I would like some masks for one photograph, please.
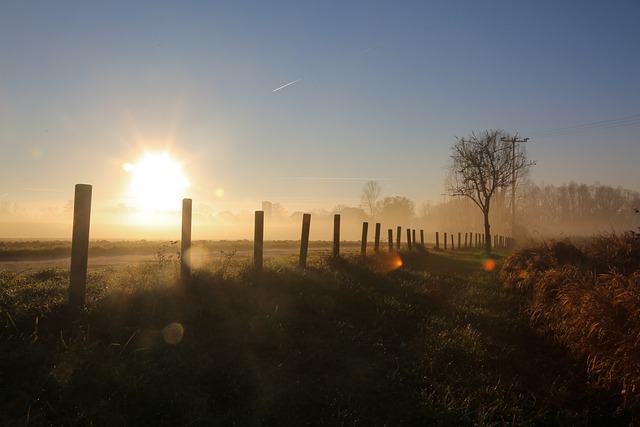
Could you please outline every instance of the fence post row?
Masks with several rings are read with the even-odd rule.
[[[92,186],[85,184],[77,184],[75,187],[71,253],[69,293],[68,303],[71,309],[75,311],[79,311],[84,310],[86,290],[90,221],[92,190]]]
[[[307,257],[309,240],[310,228],[311,214],[303,214],[301,241],[300,251],[299,264],[300,267],[306,267],[306,263]]]
[[[183,284],[191,277],[191,255],[190,251],[191,245],[192,217],[192,199],[184,198],[182,205],[182,216],[181,239],[181,254],[180,258],[181,270],[181,277]]]
[[[258,270],[262,270],[263,266],[263,250],[264,228],[264,211],[255,211],[254,243],[254,267]]]
[[[362,231],[361,251],[361,255],[365,255],[366,253],[367,240],[368,230],[368,222],[363,222]]]
[[[334,258],[339,256],[340,238],[340,214],[334,214],[334,219],[333,242],[333,254]]]
[[[70,275],[68,303],[72,309],[82,310],[85,304],[87,275],[92,186],[87,184],[76,184],[75,188],[71,253]],[[184,198],[182,208],[181,249],[180,259],[181,263],[181,278],[184,283],[191,277],[192,204],[192,199]],[[263,269],[264,259],[264,211],[255,211],[254,248],[254,267],[259,270]],[[306,266],[308,251],[311,214],[304,214],[303,218],[299,264],[302,268]],[[485,247],[485,233],[465,233],[464,248],[479,247]],[[334,214],[333,243],[333,257],[339,256],[340,244],[340,214]],[[509,248],[513,246],[515,240],[511,237],[499,235],[493,235],[493,246],[497,248]],[[368,222],[363,222],[361,249],[361,254],[366,256],[368,228]],[[407,228],[407,246],[410,251],[416,244],[416,230]],[[380,242],[381,224],[376,222],[375,235],[375,253],[379,252]],[[396,250],[401,250],[401,226],[397,226],[396,241]],[[388,238],[389,252],[393,251],[393,229],[388,229]],[[440,249],[439,232],[435,232],[436,249]],[[448,233],[444,232],[444,250],[448,249]],[[420,229],[420,244],[424,247],[424,230]],[[462,249],[462,241],[461,232],[458,232],[458,249]],[[451,250],[455,249],[454,233],[451,233]]]

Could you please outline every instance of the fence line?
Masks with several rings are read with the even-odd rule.
[[[191,276],[191,255],[190,251],[191,245],[192,219],[192,199],[183,199],[182,210],[181,244],[181,254],[180,258],[181,270],[181,278],[183,285],[186,285]]]
[[[71,254],[69,294],[69,305],[72,310],[76,312],[81,311],[85,305],[88,257],[92,187],[91,185],[83,184],[75,185]]]
[[[76,184],[75,189],[69,291],[69,306],[76,311],[84,308],[85,303],[92,189],[92,185]],[[182,284],[187,284],[191,276],[192,205],[192,199],[183,199],[182,210],[181,245],[180,259]],[[264,262],[264,211],[255,211],[254,240],[254,269],[262,270]],[[299,264],[302,268],[306,267],[309,241],[311,214],[303,214]],[[337,257],[340,253],[340,214],[334,214],[333,243],[333,256]],[[465,233],[465,249],[472,247],[475,238],[475,248],[485,247],[485,233]],[[514,240],[509,237],[494,234],[493,239],[494,247],[506,249],[513,246]],[[363,222],[362,230],[361,255],[365,256],[367,252],[368,222]],[[416,229],[407,228],[407,248],[410,252],[416,246]],[[379,253],[381,224],[375,223],[375,240],[374,251]],[[395,246],[397,252],[401,250],[401,226],[397,226]],[[393,228],[388,228],[388,244],[389,252],[394,251]],[[435,235],[436,242],[435,246],[436,250],[440,250],[440,234],[436,230]],[[424,230],[420,229],[420,245],[424,247]],[[448,249],[447,232],[444,232],[444,250]],[[454,239],[454,233],[450,233],[451,239],[451,250],[455,250]],[[458,232],[458,250],[462,249],[461,244],[461,232]]]

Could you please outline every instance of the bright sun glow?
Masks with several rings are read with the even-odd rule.
[[[131,182],[128,192],[132,205],[137,208],[149,211],[158,211],[179,209],[185,190],[190,184],[181,169],[181,164],[174,160],[166,153],[146,153],[144,157],[136,164],[124,163],[122,169],[131,174]]]

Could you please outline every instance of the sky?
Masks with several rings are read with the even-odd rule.
[[[172,187],[164,192],[174,208],[184,195],[213,211],[253,212],[266,200],[283,205],[289,212],[358,205],[363,185],[369,180],[379,181],[383,196],[405,196],[419,203],[441,201],[447,164],[455,138],[496,127],[530,140],[526,144],[530,159],[537,161],[532,173],[533,182],[560,185],[571,181],[640,190],[640,2],[636,0],[596,1],[229,1],[4,1],[0,2],[0,202],[18,204],[32,212],[67,206],[77,183],[93,184],[93,209],[96,213],[135,208],[145,190],[133,183],[146,153],[168,153],[168,169],[180,169],[183,174],[146,177]]]

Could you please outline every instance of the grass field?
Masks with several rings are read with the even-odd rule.
[[[324,255],[311,255],[307,269],[298,269],[296,256],[268,258],[263,271],[254,271],[249,260],[230,256],[212,260],[195,271],[190,284],[180,284],[178,262],[158,256],[157,262],[89,270],[87,308],[79,318],[65,311],[69,271],[62,268],[25,272],[0,271],[0,376],[3,425],[239,425],[243,426],[314,425],[374,426],[419,425],[629,425],[639,420],[616,391],[593,382],[587,374],[585,358],[572,355],[547,334],[538,333],[524,313],[530,297],[504,288],[498,274],[503,258],[494,258],[495,268],[475,252],[450,253],[417,251],[401,253],[402,268],[394,257],[346,255],[336,260]]]

